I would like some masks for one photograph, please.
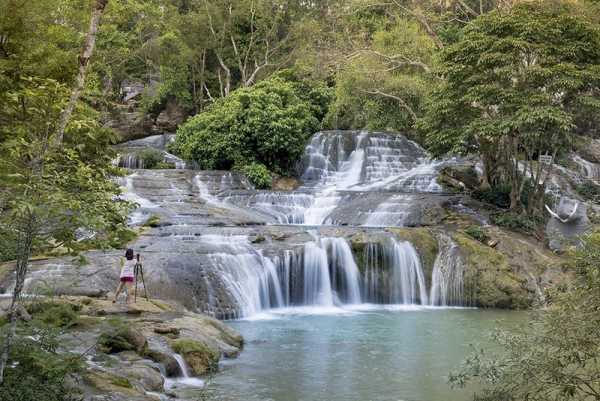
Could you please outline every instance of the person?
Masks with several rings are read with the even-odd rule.
[[[126,303],[129,303],[135,276],[135,269],[136,261],[134,257],[134,252],[132,248],[128,248],[125,253],[125,258],[124,262],[121,258],[121,263],[120,282],[118,286],[114,296],[113,303],[115,303],[122,290],[126,287]]]

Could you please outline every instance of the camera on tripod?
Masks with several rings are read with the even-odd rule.
[[[136,302],[137,298],[137,294],[138,284],[139,280],[138,277],[141,278],[141,281],[144,288],[144,296],[149,302],[149,298],[147,292],[147,287],[145,283],[144,277],[143,266],[140,259],[140,255],[139,252],[136,256],[136,263],[134,267],[135,283],[134,298],[134,302]]]

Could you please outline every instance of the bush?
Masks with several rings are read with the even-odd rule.
[[[162,152],[156,149],[148,148],[149,149],[144,149],[136,153],[137,158],[143,162],[143,168],[147,169],[160,168],[156,167],[163,163],[164,158]]]
[[[143,225],[149,227],[157,228],[160,224],[160,216],[156,215],[152,215],[145,221]]]
[[[69,328],[75,326],[78,321],[80,307],[66,303],[60,303],[43,302],[30,305],[28,309],[32,313],[34,318],[51,327],[60,328]]]
[[[81,399],[77,389],[70,385],[68,377],[80,371],[83,365],[80,356],[68,353],[57,353],[59,342],[56,331],[39,327],[32,330],[28,329],[23,335],[17,336],[10,353],[9,362],[5,372],[4,382],[0,388],[0,401],[68,401]]]
[[[473,225],[471,225],[464,230],[465,233],[475,239],[483,243],[485,243],[488,239],[488,237],[484,230],[479,226]]]
[[[585,181],[583,184],[579,185],[575,188],[577,193],[586,199],[596,202],[600,199],[600,186],[595,184],[590,181]]]
[[[532,234],[535,230],[537,226],[541,223],[541,219],[531,216],[527,216],[522,214],[518,214],[509,212],[503,212],[490,215],[490,219],[492,223],[501,226],[508,228],[515,231],[519,231],[528,234]]]
[[[491,204],[504,209],[508,208],[510,205],[510,193],[511,189],[510,185],[502,184],[484,190],[478,189],[473,192],[472,197],[480,201]]]
[[[229,170],[237,166],[246,166],[256,162],[264,165],[269,171],[284,175],[290,175],[299,159],[310,136],[321,127],[321,121],[326,111],[330,95],[328,89],[318,84],[304,82],[295,77],[289,72],[282,72],[249,88],[241,88],[218,100],[206,111],[193,117],[180,127],[175,141],[169,146],[170,150],[187,160],[193,160],[203,169],[220,169]]]
[[[271,188],[272,182],[272,177],[269,171],[263,164],[257,163],[252,163],[239,168],[239,171],[246,175],[249,180],[256,188],[261,189],[266,189]]]

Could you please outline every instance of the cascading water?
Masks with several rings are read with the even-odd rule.
[[[411,243],[404,241],[398,241],[391,237],[382,242],[366,244],[362,269],[358,268],[348,241],[343,238],[330,237],[316,238],[296,250],[287,250],[271,258],[264,256],[253,248],[246,237],[209,235],[201,237],[203,242],[210,243],[217,250],[208,255],[208,260],[237,306],[237,310],[230,315],[237,317],[247,317],[270,309],[301,306],[321,307],[325,308],[365,303],[445,306],[466,304],[463,299],[463,267],[456,245],[447,237],[440,237],[440,254],[436,259],[429,296],[425,277],[419,255]]]
[[[470,302],[464,295],[464,273],[465,275],[464,263],[459,253],[459,248],[450,237],[444,234],[440,234],[438,242],[440,249],[434,263],[430,296],[431,305],[436,306],[468,306]]]
[[[367,302],[389,304],[417,304],[428,305],[428,299],[425,279],[418,254],[410,242],[399,242],[391,238],[385,243],[368,243],[365,252],[365,276],[363,290],[364,298]]]
[[[271,260],[264,257],[252,247],[246,236],[234,236],[204,235],[201,240],[220,250],[209,255],[209,259],[213,267],[219,274],[219,278],[227,289],[227,293],[231,296],[237,307],[240,316],[250,316],[263,310],[284,306],[283,296],[275,266]]]

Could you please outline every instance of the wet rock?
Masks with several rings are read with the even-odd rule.
[[[198,376],[209,373],[218,371],[219,351],[202,342],[189,339],[181,339],[173,342],[171,345],[175,352],[181,354],[184,359],[190,368],[194,376]]]
[[[298,179],[291,177],[274,177],[272,185],[272,190],[277,191],[292,191],[298,189],[302,183]]]
[[[149,349],[145,355],[150,359],[157,363],[162,364],[165,370],[166,377],[176,377],[181,375],[182,373],[179,365],[175,358],[171,355],[154,349]]]
[[[440,174],[438,177],[438,182],[443,186],[459,191],[476,189],[479,185],[479,177],[475,169],[474,165],[452,165],[444,167],[440,170]]]
[[[149,391],[162,391],[164,384],[164,379],[158,370],[143,363],[135,363],[123,370],[123,372],[130,381],[135,382],[139,382],[143,387],[145,389]]]

